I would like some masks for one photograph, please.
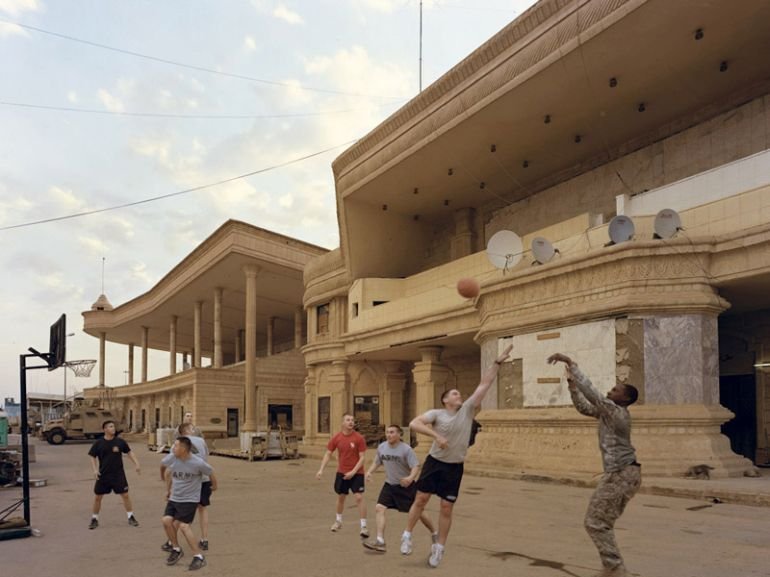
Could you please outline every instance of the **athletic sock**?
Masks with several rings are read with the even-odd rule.
[[[361,519],[360,521],[360,525],[362,529],[368,528],[367,527],[367,520],[365,519]]]
[[[204,556],[201,554],[197,554],[193,556],[200,559],[204,559]]]
[[[130,518],[133,516],[133,511],[129,511],[131,512],[127,512],[127,517]]]
[[[342,514],[336,514],[336,521],[340,523],[342,523]]]
[[[445,547],[439,543],[436,543],[435,545],[439,551],[443,551]]]
[[[177,552],[181,552],[181,547],[173,547],[173,550]]]
[[[377,536],[376,541],[379,544],[385,544],[385,541],[383,537],[379,536]]]
[[[403,533],[402,538],[409,539],[411,539],[412,535],[413,534],[409,531],[406,531],[406,529]]]
[[[94,519],[98,520],[99,516],[98,514],[92,514],[92,519]]]

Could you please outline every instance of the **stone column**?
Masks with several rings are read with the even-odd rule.
[[[141,382],[146,382],[148,377],[148,348],[149,332],[149,328],[145,326],[142,326],[141,347],[142,352],[141,367]]]
[[[213,368],[221,368],[223,364],[222,345],[222,311],[223,289],[219,287],[216,287],[214,293],[214,349]]]
[[[403,370],[401,362],[397,361],[389,361],[385,363],[386,372],[385,379],[382,388],[382,396],[380,405],[382,410],[382,421],[386,427],[391,424],[408,425],[405,421],[404,416],[404,392],[406,384],[406,376]]]
[[[317,385],[315,381],[315,368],[311,366],[306,368],[306,376],[304,384],[305,398],[304,432],[304,442],[311,442],[317,435],[318,426],[317,423]]]
[[[202,363],[201,342],[201,323],[203,302],[197,300],[194,304],[194,339],[193,364],[194,368],[200,368]]]
[[[105,386],[105,372],[106,332],[100,332],[99,335],[99,386]]]
[[[256,307],[257,287],[257,278],[260,268],[254,265],[245,265],[243,269],[246,279],[246,304],[245,333],[245,405],[245,418],[242,428],[242,432],[253,432],[257,431],[256,396],[256,325],[257,311]]]
[[[303,308],[300,306],[295,309],[294,320],[294,345],[297,350],[302,346],[303,342],[302,328]]]
[[[454,260],[467,256],[475,252],[475,236],[474,223],[475,211],[471,208],[466,208],[455,211],[454,215],[455,225],[455,233],[451,241],[451,258]]]
[[[134,383],[134,344],[130,343],[128,346],[128,384],[130,385]]]
[[[274,335],[275,317],[270,316],[268,319],[266,331],[267,332],[266,355],[271,356],[274,350],[274,341],[273,343]]]
[[[178,316],[172,315],[170,319],[169,328],[169,373],[172,375],[176,373],[177,367],[177,351],[176,347],[177,327]]]
[[[352,410],[350,405],[351,393],[350,379],[347,370],[348,362],[343,360],[337,360],[332,362],[332,366],[328,378],[329,388],[331,393],[330,406],[330,427],[332,434],[338,430],[341,424],[343,414]]]
[[[421,361],[414,363],[413,374],[416,390],[416,399],[415,416],[420,415],[429,410],[440,406],[440,396],[444,389],[449,378],[450,372],[448,368],[440,362],[442,347],[420,347]],[[420,445],[420,452],[427,451],[430,446],[430,439],[423,435],[417,435]]]

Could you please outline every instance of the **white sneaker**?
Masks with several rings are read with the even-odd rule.
[[[332,532],[336,532],[340,530],[342,527],[342,522],[340,521],[335,521],[333,525],[331,526],[331,530]]]
[[[405,537],[407,536],[402,536],[401,542],[400,551],[402,555],[410,555],[412,552],[412,543],[411,538]]]
[[[433,544],[431,547],[431,554],[428,560],[429,566],[433,568],[437,568],[441,562],[444,552],[444,548],[437,544]]]

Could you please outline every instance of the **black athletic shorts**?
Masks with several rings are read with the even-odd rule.
[[[344,475],[340,472],[337,472],[335,477],[334,488],[335,493],[341,495],[345,495],[350,492],[355,493],[363,493],[365,489],[364,476],[363,474],[356,474],[349,480],[344,479]]]
[[[404,487],[399,484],[394,486],[386,482],[382,488],[378,498],[377,503],[382,505],[389,509],[396,509],[400,512],[408,512],[416,496],[417,488],[416,483],[412,483],[409,487]]]
[[[454,503],[458,497],[464,469],[463,463],[446,463],[436,459],[429,455],[426,459],[417,482],[417,490],[421,492],[438,495],[442,499]]]
[[[212,492],[211,485],[211,481],[202,483],[200,500],[199,501],[199,505],[204,506],[210,506],[210,499]]]
[[[182,503],[178,502],[174,502],[169,500],[164,511],[164,516],[169,516],[179,522],[188,524],[193,523],[198,504],[193,502],[186,502]]]
[[[116,494],[120,494],[127,493],[129,489],[125,474],[111,477],[100,477],[95,481],[94,492],[97,495],[104,495],[113,492]]]

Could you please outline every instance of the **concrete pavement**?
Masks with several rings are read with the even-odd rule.
[[[367,576],[430,575],[460,576],[587,577],[600,570],[597,554],[581,525],[590,490],[577,486],[466,476],[455,512],[455,519],[442,566],[435,571],[426,567],[429,537],[420,525],[415,530],[415,554],[403,558],[398,552],[398,542],[406,516],[389,511],[386,536],[390,550],[384,556],[364,550],[358,537],[356,511],[351,498],[348,502],[343,530],[335,535],[328,530],[334,518],[333,469],[331,462],[321,482],[314,479],[318,460],[249,462],[214,456],[211,461],[220,479],[220,490],[213,495],[208,564],[199,574],[214,576],[284,576],[337,577],[350,573]],[[104,577],[186,575],[189,552],[178,566],[166,567],[160,546],[164,539],[159,520],[164,506],[163,488],[157,473],[161,456],[150,452],[138,441],[133,446],[144,468],[140,477],[126,464],[139,528],[129,527],[118,496],[105,496],[99,529],[88,531],[93,484],[87,454],[89,443],[69,443],[58,447],[39,443],[37,462],[32,465],[32,477],[46,477],[50,485],[32,490],[32,525],[42,531],[42,537],[0,542],[0,574],[9,576]],[[756,577],[770,575],[770,508],[643,494],[632,500],[616,531],[629,570],[645,577]],[[378,475],[367,493],[370,528],[374,526],[374,503],[384,476]],[[0,507],[17,493],[21,490],[0,490]],[[435,517],[437,502],[428,506]]]

